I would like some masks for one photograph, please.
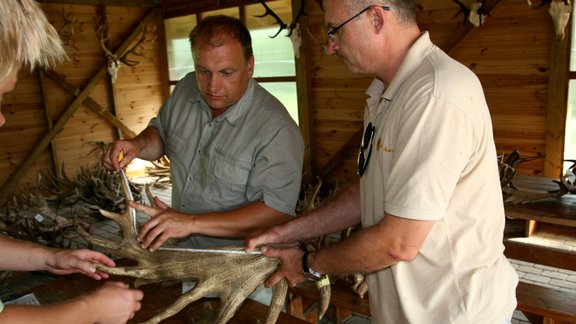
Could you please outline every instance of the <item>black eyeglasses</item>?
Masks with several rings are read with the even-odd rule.
[[[375,7],[375,4],[364,9],[355,15],[351,17],[339,25],[330,29],[327,33],[329,41],[334,41],[335,35],[336,32],[343,27],[348,23],[359,16],[363,13],[374,7]],[[379,6],[383,9],[387,11],[388,11],[392,10],[390,6]]]
[[[367,126],[363,136],[358,156],[358,169],[357,173],[361,178],[366,171],[371,154],[372,148],[372,142],[375,130],[375,126],[370,122]],[[367,149],[367,154],[366,152]]]

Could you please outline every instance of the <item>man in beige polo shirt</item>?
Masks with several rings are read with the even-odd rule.
[[[266,243],[295,242],[338,231],[361,222],[363,229],[347,240],[308,254],[296,249],[281,250],[263,247],[264,254],[282,259],[282,266],[266,283],[271,286],[284,277],[293,285],[307,277],[317,279],[327,274],[366,273],[373,323],[509,323],[516,305],[515,290],[518,279],[515,271],[503,254],[503,235],[505,219],[490,116],[480,82],[472,72],[432,44],[427,32],[421,32],[415,20],[415,0],[368,1],[323,0],[328,35],[327,52],[340,56],[352,72],[375,77],[368,90],[364,121],[365,130],[358,159],[359,180],[322,207],[248,240],[246,248],[251,249]]]

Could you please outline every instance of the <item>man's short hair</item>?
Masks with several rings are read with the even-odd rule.
[[[387,5],[391,6],[393,11],[397,18],[400,23],[416,23],[416,0],[348,0],[344,2],[350,14],[354,14],[367,7],[373,5]]]
[[[222,45],[222,40],[221,36],[227,36],[232,38],[238,40],[242,47],[246,60],[249,60],[253,55],[252,43],[249,31],[245,25],[238,19],[230,16],[220,15],[209,16],[202,19],[191,32],[189,36],[192,52],[197,45],[207,44],[211,46],[218,46]]]
[[[48,21],[43,11],[34,0],[0,0],[0,86],[16,75],[19,69],[24,66],[28,66],[31,71],[37,66],[48,67],[60,62],[66,57],[66,53],[62,45],[60,37],[54,28]]]

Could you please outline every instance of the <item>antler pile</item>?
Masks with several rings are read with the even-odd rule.
[[[118,223],[124,237],[118,242],[94,238],[81,228],[78,229],[79,233],[90,243],[104,248],[115,254],[138,262],[138,266],[111,268],[102,266],[98,268],[107,273],[138,278],[135,283],[136,287],[147,284],[160,282],[191,281],[196,281],[196,286],[180,297],[169,307],[150,319],[145,323],[157,323],[177,313],[190,303],[211,293],[218,293],[222,306],[214,323],[226,323],[236,312],[244,300],[275,271],[279,264],[279,260],[261,255],[247,254],[222,254],[199,252],[189,252],[166,250],[151,252],[142,248],[137,240],[131,221],[131,207],[122,214],[113,213],[101,210],[102,214]],[[282,281],[273,288],[273,297],[266,323],[275,323],[284,304],[288,283]],[[226,249],[243,250],[243,247],[227,247]],[[123,183],[124,194],[128,197],[127,189]]]

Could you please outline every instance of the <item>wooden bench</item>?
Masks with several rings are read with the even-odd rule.
[[[517,288],[517,297],[518,303],[517,310],[522,311],[532,324],[538,323],[551,324],[572,324],[576,323],[576,294],[560,290],[529,283],[524,282],[520,282]]]
[[[576,323],[576,293],[572,293],[539,285],[523,282],[519,282],[516,293],[518,303],[517,310],[522,311],[529,320],[533,323],[557,324]],[[576,271],[576,252],[517,242],[510,240],[505,240],[505,255],[509,258],[574,271]]]

